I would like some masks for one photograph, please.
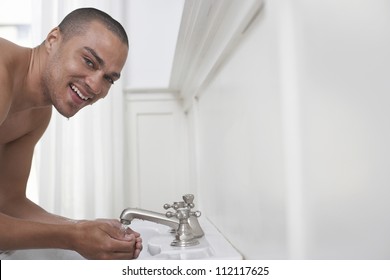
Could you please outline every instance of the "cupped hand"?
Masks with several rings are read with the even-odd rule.
[[[81,221],[75,224],[76,229],[74,235],[74,250],[76,251],[84,257],[88,259],[133,259],[138,257],[142,249],[142,241],[140,234],[128,228],[124,229],[118,220],[103,219],[92,221]]]

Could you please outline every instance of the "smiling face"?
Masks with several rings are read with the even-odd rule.
[[[92,21],[86,28],[86,33],[73,36],[64,41],[58,28],[53,30],[48,36],[45,45],[48,52],[48,57],[47,66],[43,74],[42,81],[44,93],[50,100],[59,113],[66,117],[71,117],[84,107],[94,103],[98,100],[106,96],[112,84],[120,77],[120,73],[127,58],[128,48],[117,36],[97,21]]]

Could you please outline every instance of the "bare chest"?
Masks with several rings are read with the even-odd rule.
[[[19,112],[8,116],[6,120],[0,125],[0,145],[3,145],[19,139],[26,135],[32,131],[37,127],[37,122],[40,118],[36,115],[40,113],[35,110],[27,110],[25,111]]]

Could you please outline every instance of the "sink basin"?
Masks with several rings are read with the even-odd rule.
[[[86,260],[81,255],[74,251],[69,250],[57,249],[28,249],[24,250],[18,250],[2,253],[0,253],[0,260]]]
[[[199,239],[199,244],[194,246],[184,247],[174,247],[170,245],[174,238],[174,233],[170,233],[170,228],[166,226],[147,221],[134,220],[131,224],[132,229],[140,233],[143,240],[144,248],[139,257],[140,260],[147,259],[183,260],[202,259],[242,259],[242,257],[222,235],[216,229],[207,219],[200,219],[200,223],[206,235]]]
[[[135,220],[131,223],[130,227],[141,234],[144,248],[139,256],[138,260],[159,259],[169,260],[216,259],[242,259],[242,257],[232,246],[216,229],[206,218],[201,218],[199,221],[205,233],[203,237],[199,239],[199,244],[194,246],[184,247],[174,247],[170,245],[174,238],[174,233],[171,233],[171,229],[167,226],[147,221]],[[30,259],[39,260],[46,260],[50,259],[57,260],[81,260],[85,258],[73,251],[57,249],[30,249],[28,250],[19,250],[8,253],[0,253],[0,259],[6,260],[7,259],[26,260]]]

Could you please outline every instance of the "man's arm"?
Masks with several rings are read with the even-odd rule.
[[[38,111],[33,113],[32,118],[34,118],[35,128],[23,136],[9,143],[5,144],[0,147],[0,211],[3,213],[13,217],[43,222],[56,223],[62,223],[67,221],[66,219],[49,213],[31,201],[26,196],[26,187],[31,167],[32,158],[35,145],[47,127],[50,120],[51,112],[51,107],[43,109],[37,109]]]
[[[26,186],[31,166],[34,146],[45,130],[50,120],[51,108],[45,112],[35,116],[33,121],[38,121],[39,125],[33,131],[14,141],[0,146],[0,250],[8,250],[34,248],[57,248],[75,250],[86,258],[97,259],[128,259],[137,258],[142,248],[142,241],[137,232],[124,232],[119,221],[113,220],[80,221],[75,223],[65,218],[49,213],[26,198]]]
[[[120,230],[120,225],[119,221],[111,220],[106,220],[86,221],[74,224],[52,224],[23,220],[11,217],[0,213],[0,250],[34,249],[37,248],[51,248],[68,249],[76,251],[87,259],[130,259],[137,258],[142,248],[140,238],[133,233],[125,233]]]

